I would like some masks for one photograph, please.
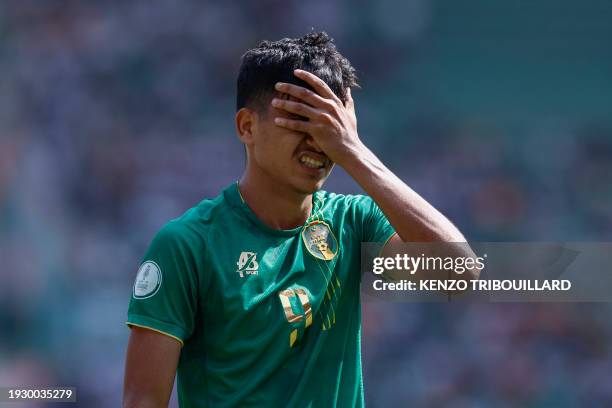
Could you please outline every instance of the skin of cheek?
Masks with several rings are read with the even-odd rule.
[[[276,126],[273,121],[275,116],[271,111],[266,115],[260,115],[253,133],[254,138],[253,153],[253,157],[255,164],[277,183],[285,185],[290,184],[291,174],[295,171],[292,167],[295,165],[293,155],[300,141],[300,137],[296,134]]]

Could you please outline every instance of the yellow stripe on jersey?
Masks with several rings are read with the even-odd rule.
[[[173,335],[163,331],[148,326],[137,324],[130,322],[126,322],[126,325],[131,328],[131,326],[133,326],[146,329],[165,335],[178,341],[181,345],[182,346],[184,346],[184,341],[179,338]]]

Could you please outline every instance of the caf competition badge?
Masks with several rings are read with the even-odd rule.
[[[322,221],[314,221],[307,225],[302,231],[302,238],[305,245],[310,254],[317,258],[328,261],[332,259],[337,255],[338,249],[338,244],[337,240],[328,224]]]

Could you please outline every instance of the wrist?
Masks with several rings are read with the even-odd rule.
[[[340,159],[336,163],[346,170],[348,171],[348,168],[360,163],[370,150],[358,139],[355,143],[347,146],[345,152]]]
[[[361,141],[357,141],[354,145],[350,146],[346,151],[346,154],[343,156],[341,161],[337,162],[339,166],[343,168],[351,176],[361,170],[367,159],[372,153]]]

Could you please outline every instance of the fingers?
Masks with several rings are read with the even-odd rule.
[[[319,110],[300,102],[274,98],[271,103],[275,108],[284,110],[291,113],[304,117],[311,119],[314,119],[322,113]]]
[[[293,71],[297,77],[303,80],[314,88],[317,93],[324,98],[333,100],[337,103],[342,103],[339,99],[324,81],[315,75],[306,71],[297,69]]]
[[[351,110],[354,110],[354,100],[353,100],[350,87],[348,87],[346,91],[346,98],[345,107]]]
[[[274,120],[275,124],[281,127],[300,132],[307,133],[311,131],[313,126],[310,122],[277,117]]]
[[[321,109],[328,110],[333,109],[333,103],[310,90],[301,86],[296,85],[292,84],[279,82],[275,85],[275,89],[280,92],[290,95],[296,98],[305,102],[310,105]]]

